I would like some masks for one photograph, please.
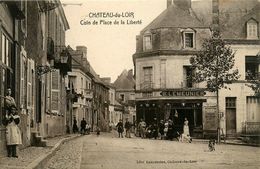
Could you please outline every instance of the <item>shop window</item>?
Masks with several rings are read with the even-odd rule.
[[[256,56],[246,56],[245,59],[245,79],[248,80],[256,79],[259,75],[259,65],[258,60]]]
[[[247,23],[246,26],[247,30],[246,28],[247,32],[247,39],[258,39],[258,34],[257,30],[259,29],[257,29],[258,25],[257,23],[254,19],[250,19]]]
[[[152,48],[152,38],[151,34],[147,35],[144,35],[143,40],[143,50],[145,51],[153,49]]]

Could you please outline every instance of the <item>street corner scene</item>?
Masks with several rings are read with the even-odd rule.
[[[260,169],[260,30],[260,0],[81,0],[0,0],[0,169],[137,169],[170,169],[175,168],[230,169]]]

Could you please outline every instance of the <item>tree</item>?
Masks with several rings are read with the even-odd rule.
[[[194,82],[206,82],[207,84],[206,86],[208,91],[212,92],[216,92],[217,100],[217,113],[219,118],[219,90],[223,88],[227,89],[228,88],[227,84],[231,84],[231,83],[239,78],[239,74],[237,69],[233,69],[235,60],[234,59],[235,54],[230,47],[226,45],[223,39],[222,40],[220,34],[215,32],[213,37],[207,39],[203,42],[201,50],[195,56],[190,59],[190,61],[194,70],[193,77]],[[220,142],[220,133],[219,126],[220,120],[218,117],[218,142]]]

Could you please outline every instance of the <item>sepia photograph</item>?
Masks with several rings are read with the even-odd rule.
[[[0,169],[160,169],[212,169],[260,169],[260,0],[0,0]]]

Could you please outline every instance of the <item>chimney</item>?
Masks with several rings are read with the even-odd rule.
[[[76,50],[82,52],[83,53],[83,57],[86,58],[87,58],[87,47],[83,46],[76,46]]]
[[[212,28],[214,32],[219,32],[219,0],[212,0]]]
[[[189,10],[191,7],[191,0],[173,0],[173,3],[180,8],[184,10]]]
[[[172,0],[167,0],[167,8],[172,5]]]
[[[130,69],[128,72],[128,77],[133,77],[133,69]]]

